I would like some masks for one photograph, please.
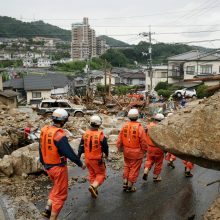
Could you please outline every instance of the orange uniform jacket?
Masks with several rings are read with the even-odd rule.
[[[54,143],[54,138],[55,134],[59,131],[61,134],[65,134],[64,130],[63,129],[52,126],[44,126],[41,131],[40,141],[41,151],[44,163],[48,165],[58,165],[67,161],[66,157],[61,157],[55,144]]]
[[[139,159],[143,158],[145,150],[147,150],[146,135],[144,129],[140,123],[135,121],[130,121],[125,124],[121,130],[118,137],[117,144],[116,144],[119,150],[120,149],[122,148],[124,153],[124,157],[131,159]]]
[[[94,130],[87,130],[83,136],[84,144],[85,158],[90,159],[95,159],[100,160],[102,157],[101,138],[104,136],[102,131]]]

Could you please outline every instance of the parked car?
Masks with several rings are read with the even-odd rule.
[[[174,96],[175,96],[179,98],[184,97],[182,96],[187,97],[191,97],[189,98],[197,97],[196,90],[193,88],[183,88],[185,89],[177,90],[175,91],[173,95]]]
[[[66,110],[69,114],[74,116],[77,117],[83,117],[86,112],[86,110],[83,106],[75,105],[74,105],[67,100],[63,99],[58,100],[54,99],[45,99],[47,100],[42,100],[37,109],[37,113],[40,115],[43,115],[52,114],[53,111],[58,108],[62,108]]]

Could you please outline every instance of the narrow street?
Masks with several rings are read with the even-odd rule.
[[[122,219],[132,220],[136,219],[141,220],[186,220],[195,215],[195,220],[200,220],[218,194],[218,183],[207,187],[206,184],[220,178],[220,172],[203,168],[196,165],[193,171],[195,177],[188,179],[183,175],[184,168],[181,160],[176,160],[176,168],[173,170],[166,166],[166,160],[164,163],[164,167],[162,175],[163,181],[159,183],[154,183],[152,180],[152,173],[149,175],[147,183],[142,180],[142,172],[140,175],[138,180],[136,193],[126,193],[122,191],[122,181],[121,177],[122,171],[118,172],[108,169],[108,177],[106,181],[99,190],[99,197],[95,200],[90,198],[90,194],[87,189],[88,187],[88,182],[84,183],[78,183],[72,187],[69,191],[68,201],[65,204],[60,216],[61,219],[72,220],[86,220],[90,219],[101,220],[105,219],[124,220]],[[79,168],[74,168],[70,170],[70,177],[75,176],[85,176],[87,172],[83,171]],[[44,204],[38,202],[37,207],[42,210]],[[144,171],[142,167],[141,172]],[[70,214],[66,217],[69,212]]]

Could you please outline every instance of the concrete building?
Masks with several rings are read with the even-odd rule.
[[[106,52],[107,49],[109,49],[107,45],[106,46],[106,41],[102,39],[101,40],[98,36],[96,39],[97,51],[98,52],[96,52],[98,56],[99,56]]]
[[[79,59],[81,60],[90,58],[89,55],[93,53],[91,52],[90,51],[91,47],[89,45],[89,34],[93,33],[94,35],[94,32],[90,31],[90,27],[88,23],[88,18],[83,18],[83,23],[76,23],[72,24],[72,34],[71,51],[71,55],[72,59]],[[90,35],[90,43],[92,38]]]
[[[83,60],[92,58],[97,56],[98,55],[102,55],[108,48],[105,41],[98,38],[96,38],[96,35],[95,30],[93,30],[90,26],[88,22],[88,18],[83,17],[83,23],[76,23],[72,24],[72,32],[71,53],[71,58],[74,60]]]

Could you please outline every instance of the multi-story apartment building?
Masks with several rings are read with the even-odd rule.
[[[71,53],[71,58],[76,60],[77,59],[81,60],[88,59],[95,57],[102,54],[106,51],[106,45],[105,41],[96,38],[95,30],[91,29],[87,18],[83,17],[83,23],[76,23],[72,24],[72,32]]]
[[[97,44],[96,51],[97,55],[99,55],[99,56],[106,52],[107,48],[108,50],[108,45],[107,45],[105,40],[101,39],[98,37],[96,39],[96,46]]]
[[[91,48],[89,45],[89,42],[91,42],[91,35],[89,39],[89,34],[93,33],[88,23],[88,18],[83,18],[83,23],[76,23],[72,24],[72,38],[71,49],[71,53],[72,59],[86,59],[90,58],[90,54],[92,54],[92,52],[90,52]]]

